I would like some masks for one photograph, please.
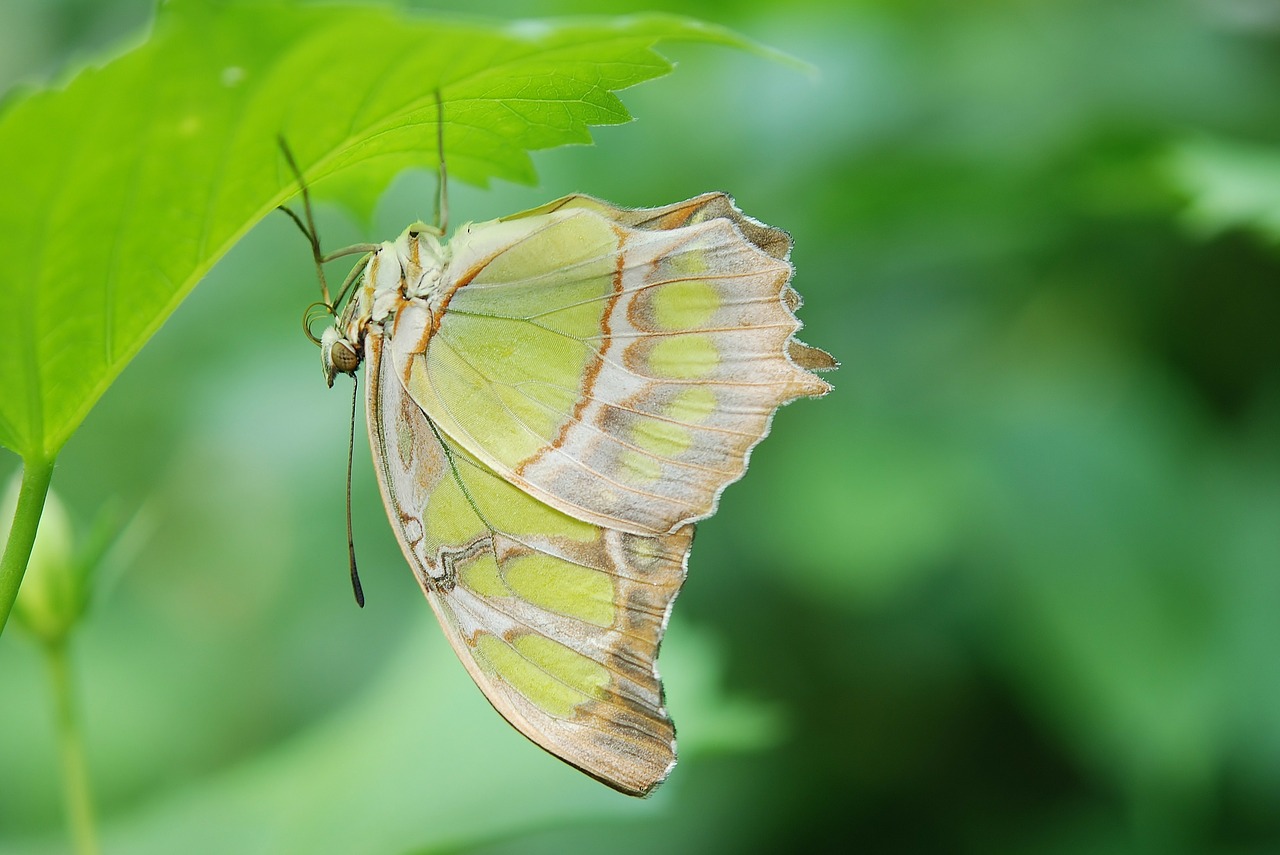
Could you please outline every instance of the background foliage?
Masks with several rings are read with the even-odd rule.
[[[264,828],[297,850],[366,851],[778,851],[854,839],[872,851],[1270,851],[1280,844],[1280,356],[1280,114],[1275,109],[1280,19],[1264,0],[994,0],[990,2],[805,0],[795,3],[669,3],[814,62],[822,80],[733,52],[678,45],[679,72],[624,95],[637,124],[595,131],[597,145],[536,155],[541,187],[452,188],[454,220],[489,219],[578,189],[624,204],[659,204],[713,188],[731,190],[750,214],[792,231],[807,339],[842,358],[833,396],[788,408],[715,519],[703,524],[663,660],[684,757],[671,782],[647,803],[617,797],[531,748],[490,711],[448,653],[387,529],[368,465],[357,465],[357,529],[369,607],[358,613],[347,591],[340,519],[346,399],[325,389],[296,319],[315,293],[304,243],[286,220],[269,218],[230,252],[113,385],[62,454],[53,482],[82,528],[111,500],[133,519],[75,646],[91,759],[109,849],[169,851],[194,837],[215,852],[260,845]],[[0,644],[0,852],[58,851],[62,844],[47,690],[35,650],[12,632]],[[0,83],[38,78],[141,32],[150,3],[20,0],[0,6]],[[321,214],[328,246],[391,235],[430,210],[430,179],[411,175],[394,183],[366,226],[336,207]],[[542,2],[537,14],[639,11],[632,3]],[[529,15],[529,5],[488,2],[479,11]]]

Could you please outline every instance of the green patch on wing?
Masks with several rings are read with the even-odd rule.
[[[475,658],[484,670],[494,675],[547,714],[559,718],[572,718],[578,707],[603,695],[609,680],[608,669],[555,641],[539,635],[518,635],[511,644],[491,634],[480,634],[475,646]]]
[[[648,348],[647,362],[649,370],[657,377],[679,380],[690,380],[704,377],[714,372],[720,362],[720,355],[711,336],[700,334],[682,334],[660,338]]]
[[[507,584],[516,595],[533,604],[553,612],[580,619],[601,627],[611,626],[614,622],[614,587],[611,578],[601,571],[568,562],[549,555],[536,553],[512,559],[506,566],[505,579]]]
[[[450,444],[457,478],[446,476],[436,487],[429,499],[424,513],[427,535],[434,543],[460,547],[492,531],[518,539],[534,536],[552,539],[561,538],[578,542],[590,542],[600,539],[600,528],[573,518],[539,502],[492,473],[464,452]]]

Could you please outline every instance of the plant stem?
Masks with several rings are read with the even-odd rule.
[[[53,459],[44,460],[25,458],[19,495],[9,536],[3,555],[0,559],[0,634],[2,634],[10,614],[29,560],[48,490],[53,468]]]
[[[95,855],[100,851],[97,842],[89,774],[70,671],[66,641],[50,642],[44,646],[54,697],[63,778],[64,806],[68,828],[77,855]]]

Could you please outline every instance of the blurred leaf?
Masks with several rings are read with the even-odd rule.
[[[707,753],[735,753],[772,747],[780,741],[786,728],[783,711],[753,700],[726,695],[722,686],[725,655],[714,634],[708,631],[696,631],[677,621],[670,627],[663,645],[662,671],[667,703],[679,727],[678,737],[680,757],[686,758]]]
[[[760,556],[766,565],[789,567],[780,579],[828,605],[834,597],[851,608],[878,607],[913,589],[954,547],[969,510],[961,500],[972,477],[954,451],[918,426],[884,418],[869,419],[846,408],[842,420],[810,415],[811,424],[800,432],[809,441],[758,454],[752,475],[773,483],[772,489],[758,491],[744,499],[758,513],[776,513],[777,526],[746,528],[739,535],[746,553]],[[802,479],[794,478],[796,472],[813,473]]]
[[[1208,137],[1202,137],[1181,142],[1175,147],[1169,160],[1169,169],[1176,184],[1191,200],[1183,217],[1192,229],[1203,234],[1213,234],[1235,228],[1250,228],[1274,240],[1280,240],[1280,149]]]
[[[108,822],[102,832],[106,851],[142,853],[398,853],[467,845],[524,830],[604,819],[653,815],[679,794],[680,771],[651,799],[639,801],[609,790],[526,741],[488,706],[425,613],[394,659],[357,699],[318,724],[242,763],[181,790],[162,789],[155,800]],[[682,727],[681,755],[684,762],[708,750],[737,751],[756,747],[771,727],[771,713],[750,703],[725,697],[713,688],[721,682],[716,654],[705,641],[676,627],[662,662],[681,704],[675,711]],[[5,851],[14,855],[47,851],[43,843],[31,840],[26,847],[11,844]]]
[[[494,177],[532,183],[534,174],[527,150],[591,141],[588,126],[626,122],[631,118],[613,91],[665,74],[672,66],[651,48],[658,40],[688,40],[752,47],[727,31],[682,18],[655,16],[586,22],[489,25],[412,17],[380,9],[241,3],[218,5],[189,0],[167,4],[146,44],[100,68],[84,70],[64,87],[12,98],[0,120],[0,155],[6,192],[0,200],[0,253],[8,262],[0,276],[0,298],[7,307],[0,333],[0,443],[28,457],[52,458],[130,359],[209,269],[250,227],[297,191],[276,147],[277,134],[287,138],[308,180],[366,213],[383,185],[405,165],[435,165],[437,89],[444,103],[450,173],[479,185]]]
[[[1198,438],[1199,419],[1177,388],[1149,368],[1124,359],[1091,339],[1028,359],[994,384],[990,371],[981,378],[989,398],[978,403],[989,421],[980,446],[990,462],[991,515],[985,526],[990,549],[984,559],[998,575],[1001,634],[999,654],[1045,720],[1058,727],[1083,764],[1126,791],[1133,804],[1158,803],[1165,820],[1194,822],[1199,818],[1179,814],[1181,804],[1202,799],[1221,760],[1220,734],[1225,724],[1217,659],[1224,621],[1218,578],[1223,569],[1213,559],[1216,532],[1206,525],[1193,484],[1200,463],[1190,452]]]

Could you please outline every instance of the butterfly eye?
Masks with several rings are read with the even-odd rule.
[[[345,341],[337,341],[330,350],[330,362],[337,371],[346,374],[352,374],[357,369],[361,360],[359,355],[351,345]]]

